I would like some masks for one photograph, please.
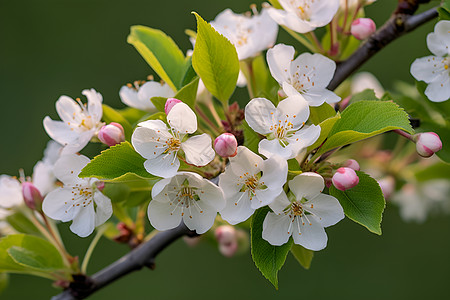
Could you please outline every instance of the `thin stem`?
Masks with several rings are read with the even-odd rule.
[[[310,31],[312,32],[307,33],[307,35],[312,42],[320,51],[318,52],[323,53],[324,53],[324,50],[321,43],[318,39],[314,31]]]
[[[220,134],[220,130],[217,127],[206,115],[201,109],[199,106],[195,106],[195,109],[196,111],[202,119],[204,121],[210,126],[211,126],[210,130],[217,136]]]
[[[99,228],[98,227],[96,234],[90,244],[83,259],[83,261],[81,267],[81,272],[82,274],[86,274],[87,272],[87,267],[93,252],[98,242],[103,234],[107,228],[107,226],[103,226]]]
[[[299,34],[292,30],[284,26],[282,26],[289,34],[302,44],[309,50],[313,52],[317,52],[317,49],[305,38]]]

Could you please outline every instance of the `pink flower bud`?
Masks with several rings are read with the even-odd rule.
[[[350,159],[346,161],[343,166],[346,167],[347,167],[356,171],[359,171],[360,169],[359,163],[356,160]]]
[[[367,38],[371,35],[376,31],[376,26],[373,20],[369,18],[359,18],[352,22],[351,29],[351,33],[355,38],[359,40],[363,40]]]
[[[238,245],[237,241],[231,241],[233,242],[225,243],[219,243],[219,249],[220,253],[226,257],[231,257],[235,255],[238,249]]]
[[[103,190],[105,187],[105,182],[103,181],[98,181],[94,183],[96,184],[96,186],[99,191],[103,191]]]
[[[337,169],[336,173],[333,175],[332,180],[334,186],[338,189],[342,191],[355,187],[359,182],[359,178],[354,170],[350,168],[344,167],[340,167],[342,168]]]
[[[420,133],[413,136],[413,139],[416,143],[416,150],[419,155],[423,157],[430,157],[436,152],[442,149],[442,143],[439,136],[436,133],[432,132],[426,132],[424,133]]]
[[[236,138],[233,134],[229,133],[223,133],[215,139],[214,144],[215,151],[221,156],[224,157],[233,157],[237,154],[237,150],[238,144]]]
[[[111,122],[111,123],[102,127],[98,133],[98,137],[101,142],[111,147],[115,145],[125,141],[124,130],[121,124],[113,122]]]
[[[35,187],[33,183],[29,182],[26,182],[22,183],[22,192],[25,204],[31,209],[34,210],[41,211],[42,204],[43,200],[43,198],[39,190]]]
[[[174,106],[179,103],[182,102],[182,101],[175,98],[168,98],[165,104],[165,113],[168,114],[173,107]]]
[[[231,257],[237,252],[238,248],[238,244],[237,233],[234,227],[229,225],[223,225],[218,227],[215,231],[215,236],[219,244],[219,250],[221,254],[227,257]]]

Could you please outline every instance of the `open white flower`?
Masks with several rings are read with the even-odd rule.
[[[224,192],[226,201],[226,205],[224,209],[220,211],[221,217],[233,225],[247,220],[253,214],[256,209],[269,204],[280,194],[286,181],[288,168],[286,160],[276,155],[265,160],[245,147],[239,146],[236,156],[230,158],[230,163],[219,177],[219,186]]]
[[[168,126],[162,120],[149,120],[138,124],[139,127],[135,130],[132,136],[132,143],[136,151],[146,159],[144,166],[149,173],[158,176],[166,178],[174,176],[176,174],[180,164],[177,154],[180,149],[184,151],[186,158],[186,162],[198,166],[204,166],[214,159],[215,153],[211,145],[212,141],[210,136],[206,134],[197,135],[184,140],[185,135],[194,133],[197,129],[197,118],[194,112],[184,103],[177,103],[170,111],[167,116]]]
[[[20,183],[16,177],[12,177],[7,175],[0,175],[0,208],[5,208],[9,209],[23,204],[24,202],[22,194],[22,188]]]
[[[315,28],[324,26],[331,22],[338,9],[340,4],[340,0],[278,0],[283,9],[268,8],[268,12],[271,18],[279,24],[297,32],[302,33],[313,31]]]
[[[211,22],[211,25],[220,33],[230,40],[230,41],[236,48],[239,60],[243,60],[258,55],[258,53],[271,47],[275,44],[276,39],[278,32],[278,25],[270,17],[266,9],[262,9],[261,13],[253,16],[249,16],[233,13],[231,9],[227,9],[216,16],[215,20]]]
[[[296,199],[290,202],[284,192],[270,205],[274,212],[269,212],[266,217],[263,223],[263,228],[262,237],[273,245],[281,245],[286,243],[291,235],[295,243],[313,251],[317,251],[325,248],[327,244],[327,237],[324,227],[332,226],[344,218],[344,212],[338,200],[332,196],[320,193],[324,187],[324,179],[316,173],[307,172],[299,175],[289,182],[289,186]]]
[[[62,121],[54,121],[48,116],[43,120],[44,127],[48,135],[55,141],[64,146],[61,154],[72,154],[82,150],[95,135],[104,124],[100,122],[102,117],[102,95],[93,89],[89,90],[83,90],[82,94],[86,96],[88,100],[87,105],[83,104],[80,99],[74,100],[67,96],[61,96],[56,103],[56,109]]]
[[[267,138],[260,141],[258,152],[269,158],[274,155],[278,155],[286,159],[290,159],[295,157],[305,148],[313,144],[320,135],[321,130],[320,126],[312,125],[302,129],[309,116],[309,108],[308,104],[301,95],[297,94],[289,97],[279,102],[276,109],[272,102],[264,98],[256,98],[251,100],[245,108],[245,119],[250,127],[256,132],[266,136]]]
[[[427,46],[434,56],[429,56],[416,59],[411,66],[410,72],[415,79],[419,81],[423,81],[428,84],[425,93],[429,100],[435,102],[442,102],[448,100],[450,97],[450,41],[450,21],[443,20],[437,23],[432,33],[428,34],[427,39]]]
[[[112,207],[110,199],[104,195],[98,189],[96,185],[97,178],[79,178],[78,176],[81,171],[90,161],[87,157],[81,155],[72,154],[63,156],[56,162],[54,170],[56,177],[65,185],[52,191],[45,197],[42,207],[45,214],[50,218],[64,222],[73,221],[70,227],[70,230],[81,237],[85,237],[91,234],[95,227],[104,223],[112,216]]]
[[[320,54],[303,53],[294,59],[295,50],[292,46],[288,46],[283,44],[278,44],[267,51],[267,60],[270,71],[274,79],[276,79],[288,96],[299,93],[303,96],[310,106],[319,106],[325,102],[330,103],[338,102],[341,98],[326,88],[334,76],[336,65],[334,61]]]
[[[158,230],[167,230],[178,226],[182,220],[189,229],[201,234],[209,230],[213,224],[218,212],[225,206],[225,202],[222,190],[211,182],[195,173],[187,172],[180,172],[171,178],[163,179],[156,183],[152,189],[152,200],[148,207],[148,217],[153,227]]]
[[[163,84],[155,81],[149,81],[140,86],[136,82],[135,86],[129,84],[120,88],[119,94],[122,102],[127,105],[144,111],[150,111],[155,108],[155,107],[151,101],[151,97],[162,97],[169,98],[174,96],[175,94],[168,84],[164,83]]]

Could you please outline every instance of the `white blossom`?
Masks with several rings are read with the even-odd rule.
[[[44,199],[42,207],[45,214],[50,218],[64,222],[73,221],[70,227],[70,230],[81,237],[85,237],[91,234],[95,227],[104,223],[112,216],[112,209],[111,200],[100,192],[96,186],[97,178],[79,178],[78,176],[81,171],[90,161],[87,157],[80,155],[70,154],[62,156],[55,164],[54,170],[56,177],[65,185],[50,192]]]
[[[267,157],[278,155],[286,159],[290,159],[296,157],[301,151],[315,142],[320,135],[321,127],[313,125],[307,127],[303,127],[309,116],[309,108],[308,104],[301,95],[297,94],[280,101],[276,108],[272,102],[264,98],[256,98],[251,100],[245,108],[245,119],[250,127],[256,132],[267,137],[267,139],[260,140],[258,152]]]
[[[300,93],[311,106],[319,106],[325,102],[330,103],[334,103],[339,101],[341,97],[326,89],[334,75],[336,65],[334,61],[320,54],[303,53],[294,59],[295,50],[294,47],[282,44],[278,44],[267,51],[267,60],[270,71],[272,75],[282,87],[284,92],[289,96]]]
[[[327,244],[327,236],[324,228],[335,224],[344,218],[344,212],[338,200],[332,196],[321,193],[324,188],[324,179],[316,173],[307,172],[299,175],[289,182],[289,188],[295,196],[294,201],[289,201],[284,191],[270,206],[274,212],[269,212],[266,217],[263,223],[263,228],[262,237],[273,245],[280,245],[285,244],[291,235],[295,243],[313,251],[323,250]]]
[[[144,111],[152,111],[155,107],[151,101],[151,98],[156,97],[162,97],[169,98],[174,96],[176,94],[174,92],[167,83],[162,83],[154,81],[149,81],[140,86],[137,84],[134,86],[130,84],[121,87],[119,94],[122,102],[127,105]]]
[[[286,182],[288,169],[286,160],[280,157],[275,155],[265,160],[245,147],[239,146],[236,156],[229,158],[230,162],[223,173],[219,177],[219,185],[225,193],[226,205],[224,209],[220,211],[221,217],[233,225],[247,220],[253,214],[256,209],[269,204],[282,192],[284,183]]]
[[[271,18],[280,25],[285,26],[290,29],[297,32],[302,33],[313,31],[315,28],[324,26],[331,22],[338,9],[340,4],[340,0],[278,0],[283,9],[268,8],[268,12]]]
[[[230,40],[230,41],[236,48],[239,60],[243,60],[258,55],[258,53],[272,47],[275,43],[278,32],[278,25],[270,17],[266,9],[262,9],[261,14],[251,16],[247,16],[242,14],[235,14],[231,9],[227,9],[216,16],[215,20],[209,23],[220,33]]]
[[[376,97],[381,98],[384,94],[385,93],[384,89],[381,84],[376,77],[372,74],[368,72],[359,72],[352,77],[351,82],[351,92],[352,94],[356,94],[361,92],[367,89],[373,89]]]
[[[93,89],[89,90],[83,90],[82,94],[86,96],[88,100],[87,105],[82,103],[80,99],[76,101],[67,96],[61,96],[56,103],[56,109],[58,114],[62,121],[54,121],[48,116],[43,120],[44,127],[48,135],[55,141],[64,146],[61,154],[73,154],[83,149],[96,134],[100,128],[104,125],[101,121],[102,115],[102,95]]]
[[[167,230],[178,226],[182,220],[190,230],[195,230],[198,234],[202,234],[210,229],[214,223],[218,211],[224,207],[225,202],[222,190],[211,182],[195,173],[187,172],[179,172],[174,177],[163,179],[156,183],[152,189],[152,200],[148,207],[148,214],[150,222],[155,229],[160,230]]]
[[[135,130],[132,136],[132,143],[136,151],[146,159],[144,166],[149,173],[158,176],[166,178],[174,176],[181,165],[177,156],[180,149],[184,151],[187,163],[199,166],[204,166],[214,159],[215,153],[211,145],[212,141],[210,136],[206,134],[197,135],[184,140],[186,135],[194,133],[197,129],[197,118],[194,112],[184,103],[177,103],[170,111],[167,116],[168,126],[162,120],[149,120],[138,124],[139,127]]]
[[[450,97],[450,55],[450,21],[444,21],[444,20],[437,23],[432,33],[428,34],[427,39],[427,44],[429,49],[434,55],[416,59],[411,66],[411,73],[414,78],[419,81],[423,81],[428,84],[425,93],[429,100],[435,102],[442,102],[448,100]]]

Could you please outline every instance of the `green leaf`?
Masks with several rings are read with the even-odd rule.
[[[374,90],[372,89],[366,89],[363,91],[353,95],[350,100],[349,103],[354,103],[359,101],[374,100],[379,100],[376,96]]]
[[[9,275],[6,273],[0,273],[0,295],[7,287],[9,283]]]
[[[244,136],[244,146],[256,153],[258,153],[258,146],[260,141],[260,137],[259,134],[254,131],[253,130],[248,124],[245,120],[242,123],[243,132]]]
[[[438,8],[439,18],[439,20],[450,20],[450,1],[446,0],[442,5],[442,6]]]
[[[127,40],[129,44],[133,45],[136,49],[151,67],[159,76],[164,81],[175,91],[181,87],[183,78],[186,71],[187,62],[183,53],[172,39],[163,32],[159,30],[139,25],[137,26],[132,26],[130,34]]]
[[[151,193],[150,191],[144,192],[140,191],[142,192],[131,192],[128,198],[124,204],[125,207],[134,207],[140,205],[145,202],[151,199]]]
[[[274,8],[278,9],[282,9],[282,7],[279,2],[278,0],[269,0],[269,1],[272,5]]]
[[[163,97],[153,97],[150,99],[153,104],[158,111],[164,113],[165,113],[165,104],[167,100],[167,98]]]
[[[382,192],[376,180],[363,172],[357,170],[357,174],[359,178],[359,184],[353,188],[343,191],[338,190],[333,186],[330,187],[329,192],[331,195],[338,199],[344,211],[346,216],[357,223],[362,225],[375,234],[381,235],[381,226],[382,216],[385,206],[385,200]]]
[[[142,117],[144,117],[147,112],[134,108],[130,107],[126,107],[126,108],[118,110],[115,110],[119,113],[132,125],[137,123]]]
[[[416,81],[416,87],[419,92],[420,95],[425,99],[426,99],[428,105],[434,110],[440,114],[446,119],[450,119],[450,101],[436,102],[429,100],[427,96],[425,95],[425,91],[428,85],[428,84],[422,81]]]
[[[421,167],[419,171],[415,173],[415,175],[416,179],[420,181],[424,181],[436,179],[445,179],[449,180],[450,178],[450,164],[440,162],[437,163],[432,165],[428,167],[424,168]]]
[[[239,62],[236,50],[229,40],[219,33],[209,24],[202,19],[198,14],[194,12],[197,22],[197,38],[192,57],[192,64],[195,71],[199,75],[208,91],[222,102],[224,106],[228,106],[228,101],[232,94],[235,88],[239,72]]]
[[[258,269],[260,270],[264,277],[268,279],[273,284],[276,289],[278,289],[278,272],[284,264],[288,253],[291,248],[292,242],[292,238],[285,244],[281,246],[274,246],[270,244],[262,238],[262,228],[265,217],[269,211],[269,207],[264,207],[255,211],[255,212],[252,218],[251,227],[251,252],[253,260]]]
[[[113,203],[120,202],[127,200],[130,194],[130,189],[126,184],[122,183],[108,183],[110,184],[105,184],[105,186],[102,192],[105,195],[109,198],[110,198]]]
[[[325,141],[329,134],[335,124],[341,117],[340,113],[338,113],[333,117],[329,118],[321,122],[319,125],[321,128],[320,136],[319,137],[314,144],[308,147],[306,151],[310,151],[318,147]]]
[[[439,135],[440,139],[442,142],[442,149],[439,151],[435,153],[440,159],[447,163],[450,163],[450,129],[449,127],[445,127],[439,124],[435,123],[431,121],[424,121],[426,122],[422,122],[420,126],[417,130],[417,132],[434,132]]]
[[[124,117],[123,115],[116,110],[105,104],[102,105],[103,111],[103,115],[102,119],[107,123],[116,122],[116,123],[120,123],[124,129],[125,136],[128,141],[131,137],[133,130],[132,126],[130,124]]]
[[[157,177],[150,174],[145,170],[144,165],[145,159],[135,151],[129,142],[123,142],[123,143],[113,146],[108,149],[101,152],[101,154],[92,159],[90,163],[84,167],[79,175],[80,178],[89,177],[93,177],[105,180],[114,179],[125,175],[129,173],[132,173],[143,178],[147,178],[152,179]]]
[[[32,273],[36,272],[41,273],[48,273],[63,270],[66,268],[63,262],[61,255],[55,247],[47,241],[41,238],[34,236],[22,234],[16,234],[4,237],[0,241],[0,272],[27,273]]]
[[[392,102],[384,101],[360,101],[352,104],[343,111],[340,118],[335,124],[331,131],[327,140],[317,153],[316,156],[320,155],[332,149],[356,142],[382,133],[396,129],[401,129],[411,134],[415,133],[409,122],[408,116],[405,111]]]
[[[27,216],[25,216],[20,210],[6,217],[6,221],[18,232],[40,236],[42,235],[41,233],[36,227],[29,219]]]
[[[343,48],[342,51],[340,58],[341,61],[345,60],[356,51],[361,43],[362,42],[351,35],[350,35],[346,41],[346,43]]]
[[[427,110],[427,108],[423,105],[423,101],[419,101],[413,98],[404,96],[400,96],[402,97],[397,97],[393,100],[401,107],[410,115],[414,117],[419,118],[423,120],[429,120],[430,116]]]
[[[197,77],[197,74],[194,69],[192,65],[192,58],[191,56],[186,58],[186,66],[182,82],[182,86],[184,86],[188,84],[196,77]]]
[[[327,119],[335,116],[336,112],[332,106],[331,108],[331,105],[327,103],[323,103],[321,106],[315,107],[310,107],[310,115],[309,119],[313,122],[314,125],[317,125]]]
[[[300,245],[293,244],[290,250],[293,255],[303,268],[308,269],[310,268],[312,260],[314,255],[314,251],[307,249]]]
[[[195,109],[195,105],[198,87],[200,77],[196,77],[196,78],[192,80],[189,84],[186,85],[173,97],[180,100],[186,104],[192,109],[194,110]]]

